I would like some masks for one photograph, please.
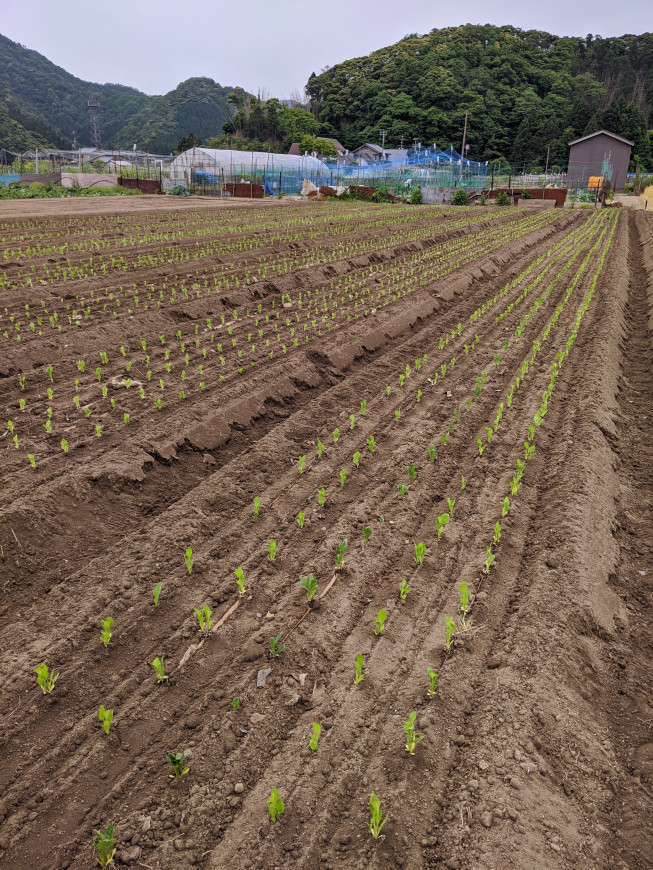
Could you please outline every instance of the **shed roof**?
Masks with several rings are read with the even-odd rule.
[[[629,145],[633,147],[635,143],[631,141],[605,130],[600,130],[593,133],[587,135],[575,140],[568,142],[568,146],[574,145],[586,140],[602,134],[606,135],[619,141]]]

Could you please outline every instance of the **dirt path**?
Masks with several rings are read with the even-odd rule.
[[[650,645],[651,505],[650,419],[652,366],[651,221],[644,213],[500,214],[458,236],[423,212],[372,210],[353,217],[347,235],[357,240],[356,225],[396,214],[405,242],[293,270],[283,284],[243,290],[242,307],[269,313],[282,294],[315,330],[308,342],[210,390],[193,392],[159,418],[132,408],[136,426],[24,469],[10,440],[3,453],[6,497],[0,512],[4,596],[0,606],[3,750],[13,761],[0,773],[0,867],[80,869],[92,865],[91,830],[115,822],[118,866],[241,868],[594,868],[639,870],[649,865],[650,741],[647,681]],[[72,328],[33,338],[33,349],[49,351],[59,377],[52,402],[78,374],[64,347],[78,333]],[[82,326],[89,351],[116,345],[125,333],[97,307],[98,320]],[[333,328],[318,334],[317,315],[340,279],[350,297],[333,310]],[[20,392],[15,371],[0,386],[12,415],[20,395],[44,402],[45,384]],[[388,821],[378,842],[366,830],[370,792],[378,794]],[[201,644],[193,608],[208,604],[224,625]],[[43,660],[62,674],[51,696],[39,692],[31,670]],[[189,775],[169,781],[164,755],[189,748]],[[310,613],[298,579],[312,572],[324,597]],[[423,739],[410,757],[402,724],[413,710]],[[461,625],[458,590],[464,581],[475,595],[467,629]],[[536,445],[515,495],[509,486],[527,440]],[[265,802],[275,786],[287,807],[277,823],[270,824]],[[528,433],[553,372],[558,377],[540,426]],[[446,615],[459,624],[452,652],[442,650]],[[157,686],[150,661],[164,654],[169,681]],[[175,305],[155,316],[179,323],[193,336],[193,317],[177,318]],[[108,737],[98,722],[98,704],[116,711]],[[114,617],[112,643],[100,644],[100,620]],[[498,522],[495,566],[481,571]],[[269,639],[281,633],[287,648],[271,660]],[[317,753],[307,747],[314,721],[323,727]],[[243,567],[247,595],[239,600],[233,572]],[[428,666],[439,672],[437,692],[428,698]],[[364,657],[364,681],[354,687],[354,661]],[[334,570],[336,547],[347,539],[343,568]],[[383,634],[373,634],[378,610],[388,612]],[[438,539],[434,525],[446,511],[453,517]],[[414,564],[417,541],[429,548],[422,565]],[[396,594],[403,577],[413,589],[404,602]],[[182,556],[190,544],[195,564],[188,574]],[[163,587],[156,609],[150,592],[158,581]],[[79,378],[92,387],[92,369]]]

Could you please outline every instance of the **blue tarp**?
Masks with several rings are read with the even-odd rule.
[[[0,186],[8,186],[13,183],[18,183],[20,180],[20,174],[0,174]]]

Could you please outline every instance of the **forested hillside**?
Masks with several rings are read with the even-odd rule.
[[[513,162],[543,162],[549,145],[552,160],[563,162],[568,158],[567,141],[602,127],[635,141],[634,153],[645,167],[652,169],[650,140],[647,131],[653,105],[653,34],[604,39],[590,35],[585,38],[561,37],[538,31],[525,31],[512,27],[466,25],[433,31],[425,36],[411,35],[368,56],[349,60],[310,77],[306,88],[322,134],[335,136],[350,149],[366,141],[381,142],[380,131],[387,131],[386,145],[412,144],[415,138],[425,143],[461,148],[465,111],[469,113],[467,138],[471,156],[481,160],[504,157]]]
[[[225,97],[233,88],[222,87],[209,78],[189,79],[164,96],[149,96],[129,87],[117,84],[100,84],[85,82],[52,63],[47,58],[0,35],[0,147],[16,151],[39,145],[44,146],[69,147],[75,130],[79,145],[91,145],[87,100],[92,97],[100,102],[99,120],[102,142],[105,147],[130,148],[135,142],[139,148],[166,153],[175,147],[180,137],[192,130],[202,137],[218,134],[231,113]]]

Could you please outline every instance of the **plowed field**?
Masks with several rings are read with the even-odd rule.
[[[161,199],[131,212],[94,202],[95,213],[0,214],[0,747],[0,867],[15,870],[96,867],[92,831],[115,824],[115,865],[162,870],[423,868],[639,870],[653,865],[650,819],[653,754],[650,687],[653,466],[653,220],[645,212],[424,207],[329,204],[202,208]],[[372,792],[387,819],[377,840],[368,829]],[[58,677],[51,694],[39,689],[34,669],[44,662]],[[165,756],[187,750],[188,774],[175,778]],[[277,788],[286,810],[272,823],[266,804]],[[413,712],[419,741],[410,755],[404,726]],[[207,605],[212,623],[200,633],[195,610]],[[312,603],[299,580],[313,574],[318,588]],[[100,704],[114,713],[108,735],[98,717]],[[163,656],[166,679],[158,682],[152,661]],[[110,616],[112,637],[103,645],[100,624]],[[315,722],[322,728],[316,751],[308,747]]]

